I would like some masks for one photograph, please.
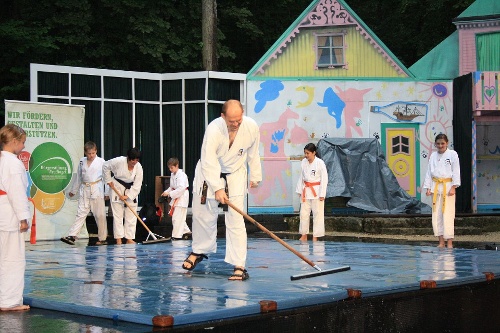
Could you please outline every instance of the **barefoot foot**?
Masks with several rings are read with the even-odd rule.
[[[0,308],[0,311],[26,311],[30,309],[30,306],[28,305],[21,305],[17,306],[8,308]]]

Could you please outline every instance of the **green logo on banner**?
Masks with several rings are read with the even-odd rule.
[[[34,185],[45,193],[54,194],[60,192],[65,189],[71,181],[72,173],[72,163],[69,153],[60,145],[53,142],[47,142],[36,147],[32,152],[29,164],[29,171]]]

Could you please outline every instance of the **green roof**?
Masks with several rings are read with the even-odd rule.
[[[429,52],[408,69],[414,74],[417,79],[436,80],[442,80],[453,79],[459,76],[459,50],[458,31],[456,31],[448,37]]]
[[[492,16],[496,16],[500,15],[500,0],[477,0],[473,3],[464,11],[456,19],[462,19],[476,17]]]

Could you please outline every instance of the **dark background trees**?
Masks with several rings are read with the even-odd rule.
[[[204,71],[202,60],[202,2],[197,0],[3,0],[0,15],[0,97],[0,115],[3,115],[4,99],[29,100],[29,63],[36,63],[155,72]],[[470,5],[474,0],[379,0],[346,0],[348,4],[406,66],[410,66],[455,30],[452,20]],[[312,0],[274,0],[270,1],[244,0],[217,0],[217,39],[218,71],[247,73],[286,30],[310,4]]]

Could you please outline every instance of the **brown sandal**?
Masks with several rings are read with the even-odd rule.
[[[228,280],[233,281],[244,281],[248,279],[249,279],[249,275],[246,269],[238,267],[236,267],[234,268],[234,272],[228,279]],[[237,272],[242,272],[240,273],[235,273]]]
[[[200,262],[204,259],[208,259],[208,257],[207,256],[203,254],[199,254],[192,252],[190,254],[184,261],[182,268],[189,271],[193,270],[199,262]],[[191,256],[196,256],[196,258],[194,262],[193,262],[188,258]],[[191,265],[191,267],[186,267],[185,263],[187,263]]]

